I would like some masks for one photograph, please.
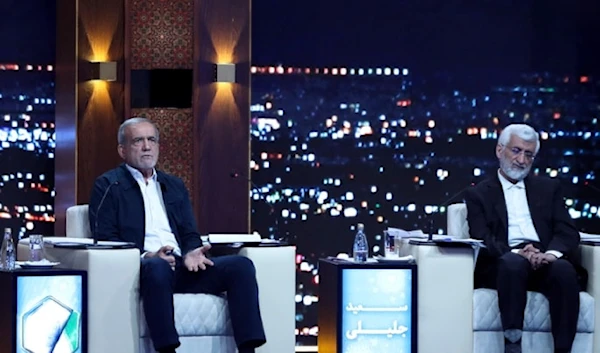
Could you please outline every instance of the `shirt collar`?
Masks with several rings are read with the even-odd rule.
[[[525,185],[523,180],[521,180],[514,184],[505,177],[500,173],[500,169],[499,168],[497,173],[503,189],[504,192],[513,188],[521,189],[525,189]]]
[[[127,164],[125,164],[127,168],[132,175],[136,181],[141,182],[139,181],[145,182],[147,182],[146,181],[142,173],[138,170],[134,168]],[[156,183],[157,179],[157,174],[155,168],[153,168],[153,172],[151,177],[149,178]]]

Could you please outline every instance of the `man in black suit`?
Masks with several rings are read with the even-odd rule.
[[[211,246],[203,246],[196,225],[188,193],[181,179],[155,169],[159,153],[159,131],[152,122],[144,118],[133,118],[125,121],[118,130],[118,151],[125,163],[97,178],[92,193],[89,208],[90,227],[96,239],[134,242],[141,252],[140,291],[146,320],[155,349],[161,353],[173,353],[180,344],[174,321],[173,293],[198,293],[219,294],[226,291],[234,337],[240,353],[253,353],[256,347],[266,343],[258,301],[258,291],[254,265],[248,258],[237,256],[225,256],[209,259],[206,253]]]
[[[555,352],[570,352],[575,335],[579,310],[579,294],[585,274],[579,263],[578,249],[579,235],[566,209],[558,180],[529,175],[532,164],[539,150],[539,134],[530,126],[523,124],[514,124],[506,127],[500,135],[496,148],[496,155],[500,163],[497,174],[467,191],[465,195],[471,237],[483,240],[487,248],[482,251],[478,259],[475,274],[476,285],[497,289],[502,324],[504,331],[506,352],[521,352],[521,340],[527,289],[542,292],[549,300]]]

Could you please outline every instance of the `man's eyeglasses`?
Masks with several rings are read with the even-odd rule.
[[[143,145],[145,140],[147,140],[149,145],[153,146],[158,144],[158,138],[152,136],[150,137],[138,137],[131,140],[131,145],[135,147],[139,147]]]
[[[535,159],[536,155],[530,151],[526,151],[518,147],[513,147],[509,149],[515,157],[519,156],[522,152],[526,159],[531,161]]]

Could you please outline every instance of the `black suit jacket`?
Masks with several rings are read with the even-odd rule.
[[[145,212],[143,199],[139,185],[124,164],[107,172],[96,179],[89,204],[89,213],[90,227],[95,239],[102,240],[134,242],[138,248],[143,251],[145,235]],[[202,245],[201,239],[197,229],[188,193],[182,180],[172,175],[157,171],[157,180],[160,184],[170,227],[182,251],[182,255]],[[107,190],[106,197],[99,210],[98,209],[101,199]],[[97,221],[97,230],[95,226]]]
[[[576,265],[580,264],[578,247],[580,239],[579,234],[565,206],[559,180],[544,177],[530,176],[524,180],[528,204],[533,223],[540,240],[541,251],[553,250],[560,251],[564,257]],[[483,240],[491,256],[496,258],[511,250],[508,244],[508,219],[506,205],[502,186],[497,174],[466,191],[465,198],[467,208],[470,237]]]

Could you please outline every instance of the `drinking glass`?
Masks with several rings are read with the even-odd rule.
[[[397,254],[395,243],[395,238],[393,235],[392,236],[388,230],[384,230],[383,232],[385,244],[385,256],[386,258],[393,257],[397,256],[398,252]]]
[[[33,234],[29,236],[29,247],[30,245],[29,261],[35,262],[44,260],[44,247],[43,236],[40,234]]]

